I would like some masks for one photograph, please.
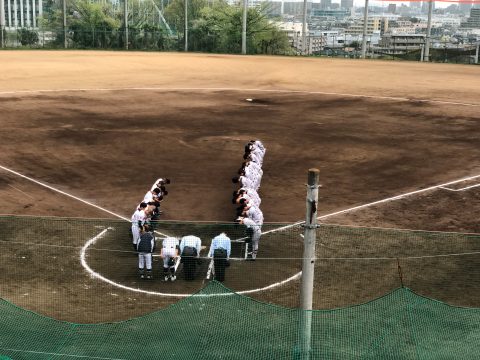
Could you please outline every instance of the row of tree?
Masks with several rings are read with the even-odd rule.
[[[155,0],[128,0],[128,43],[130,49],[179,50],[184,49],[185,9],[185,2],[188,6],[188,47],[190,51],[224,53],[241,53],[242,7],[229,5],[225,0],[216,0],[212,2],[205,0],[173,0],[167,4],[154,2]],[[67,28],[65,33],[63,26],[63,11],[56,0],[48,0],[45,13],[39,24],[45,40],[45,32],[49,34],[47,38],[53,46],[63,46],[66,33],[68,47],[77,48],[123,48],[125,44],[125,32],[123,4],[110,2],[91,2],[87,0],[67,1]],[[247,21],[247,51],[251,54],[291,54],[292,50],[286,33],[278,29],[276,25],[268,19],[265,8],[248,8]],[[19,42],[25,45],[34,45],[40,39],[29,31],[21,30]]]

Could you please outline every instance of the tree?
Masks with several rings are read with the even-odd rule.
[[[18,38],[20,42],[23,46],[34,45],[38,43],[39,39],[38,34],[36,31],[25,28],[22,28],[18,30]]]

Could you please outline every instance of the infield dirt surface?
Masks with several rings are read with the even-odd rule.
[[[260,191],[265,222],[293,223],[304,217],[307,170],[315,166],[320,172],[319,216],[467,177],[480,175],[480,72],[477,66],[346,60],[147,53],[89,52],[0,52],[0,165],[1,165],[128,218],[157,177],[171,177],[162,220],[232,222],[236,208],[231,203],[232,179],[241,164],[244,144],[251,139],[261,139],[267,148]],[[62,319],[82,322],[118,320],[148,312],[179,299],[134,294],[90,278],[79,264],[79,248],[97,232],[88,230],[82,238],[72,240],[73,250],[63,250],[62,273],[58,271],[50,258],[51,273],[46,277],[35,268],[37,247],[31,247],[32,260],[26,270],[19,269],[16,246],[11,246],[2,259],[2,281],[0,296],[17,304]],[[457,192],[439,189],[326,218],[324,223],[440,231],[480,233],[480,186]],[[0,168],[0,212],[4,214],[96,218],[116,218],[110,214],[40,186]],[[259,263],[234,265],[228,270],[226,286],[240,290],[267,285],[299,271],[299,261]],[[89,256],[93,267],[121,283],[163,292],[168,284],[137,284],[134,255],[127,253],[121,255]],[[395,273],[393,278],[353,289],[347,300],[339,293],[331,300],[318,302],[318,306],[336,307],[367,301],[396,287],[396,262],[385,266]],[[259,255],[267,257],[301,257],[301,240],[293,244],[265,244]],[[294,307],[297,283],[255,297]],[[423,292],[460,305],[478,306],[478,287],[464,300],[444,294],[433,288]],[[129,245],[127,234],[102,242],[102,248],[126,250]],[[203,285],[201,281],[191,284],[173,283],[167,291],[191,292]],[[478,276],[478,254],[464,270]],[[478,184],[480,178],[455,185],[456,189]],[[62,257],[50,248],[44,255]],[[464,249],[479,250],[478,241]],[[377,277],[384,270],[382,265],[372,272]],[[36,274],[29,279],[23,271]]]

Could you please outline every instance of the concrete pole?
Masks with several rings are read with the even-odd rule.
[[[20,24],[21,28],[25,27],[24,16],[23,0],[19,0],[20,4]]]
[[[38,8],[39,10],[39,16],[42,16],[43,14],[43,0],[39,0]]]
[[[247,26],[248,3],[248,0],[243,0],[243,5],[242,24],[242,38],[241,51],[242,55],[246,55],[247,51],[247,46],[246,42],[247,42],[246,36]]]
[[[420,62],[423,62],[424,56],[424,51],[425,47],[423,44],[421,47]]]
[[[125,50],[128,50],[129,48],[129,44],[128,46],[129,41],[128,30],[128,0],[124,0],[124,32],[125,46]]]
[[[302,55],[308,55],[307,52],[307,0],[304,0],[303,9],[303,13],[302,32]]]
[[[427,27],[426,42],[424,54],[424,61],[429,62],[430,58],[429,52],[430,54],[431,38],[431,25],[432,21],[433,5],[434,2],[435,1],[431,0],[429,1],[428,14]]]
[[[308,175],[308,185],[306,203],[306,218],[304,236],[304,248],[302,264],[301,294],[301,309],[303,309],[301,321],[300,352],[302,360],[309,360],[311,351],[311,334],[312,314],[313,294],[314,280],[315,258],[316,228],[317,230],[317,212],[318,196],[319,170],[314,168],[309,170]]]
[[[68,46],[67,41],[67,15],[66,0],[63,0],[63,22],[64,40],[64,47],[66,50]]]
[[[5,28],[5,14],[4,1],[2,0],[0,0],[0,46],[2,49],[5,45],[5,38],[4,40],[5,34],[4,36]]]
[[[16,30],[18,27],[18,11],[17,0],[14,0],[14,26]]]
[[[184,42],[185,40],[184,48],[185,52],[188,52],[188,0],[185,0],[184,3],[184,8],[185,27]]]
[[[32,0],[32,27],[35,28],[36,28],[37,24],[36,26],[36,8],[35,1],[37,0]]]
[[[477,64],[478,64],[479,60],[479,53],[480,43],[477,43],[476,50],[475,59],[474,63]]]
[[[30,1],[32,0],[26,0],[26,26],[30,28],[32,25],[31,26],[30,15]]]
[[[364,19],[363,34],[362,43],[361,58],[364,59],[366,58],[366,54],[367,36],[368,14],[368,4],[369,0],[365,0]]]
[[[12,25],[11,10],[11,1],[13,0],[7,0],[7,4],[8,18],[8,25],[11,29]]]

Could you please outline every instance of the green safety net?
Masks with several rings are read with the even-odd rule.
[[[214,281],[197,293],[166,308],[144,316],[121,322],[90,325],[57,321],[20,308],[4,300],[0,301],[0,354],[13,359],[234,359],[303,359],[305,355],[305,325],[311,323],[311,336],[310,359],[480,359],[480,309],[454,307],[416,294],[406,288],[400,288],[382,297],[364,304],[339,309],[306,311],[298,309],[291,309],[263,303],[235,293]]]

